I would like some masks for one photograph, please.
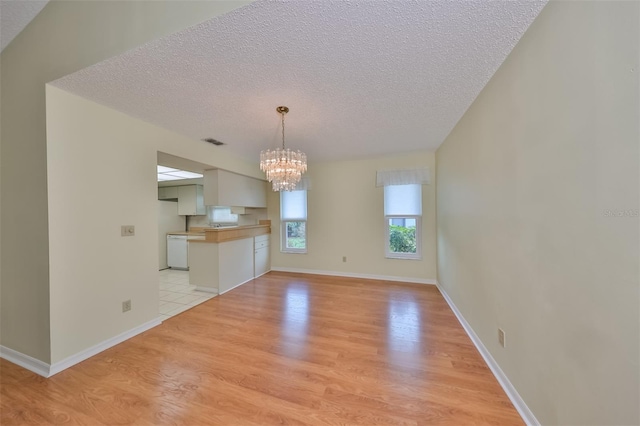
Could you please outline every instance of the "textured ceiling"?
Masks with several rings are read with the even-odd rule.
[[[395,0],[361,1],[259,1],[105,61],[53,82],[58,87],[195,139],[213,137],[229,145],[210,148],[229,150],[248,159],[257,160],[260,150],[280,145],[280,119],[274,108],[285,104],[292,110],[286,117],[286,146],[306,152],[310,162],[343,158],[356,158],[419,150],[436,150],[494,73],[544,6],[545,1],[399,1]]]
[[[29,23],[44,7],[49,0],[0,0],[0,52],[29,24]]]

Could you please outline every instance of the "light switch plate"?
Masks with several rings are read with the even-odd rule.
[[[133,225],[122,225],[121,228],[121,236],[134,236],[135,234],[135,226]]]
[[[498,339],[499,343],[502,347],[506,347],[506,338],[504,330],[503,330],[500,328],[498,328]]]

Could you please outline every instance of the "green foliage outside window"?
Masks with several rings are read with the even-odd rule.
[[[295,248],[306,249],[306,222],[286,222],[286,248]]]
[[[390,251],[397,253],[416,253],[417,248],[416,245],[416,227],[409,227],[390,225]]]

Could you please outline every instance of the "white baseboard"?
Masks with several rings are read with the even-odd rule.
[[[209,287],[206,287],[196,286],[196,291],[200,291],[209,293],[218,294],[218,289]]]
[[[287,272],[309,274],[336,276],[355,278],[369,279],[411,283],[436,285],[437,281],[434,279],[427,279],[406,277],[377,275],[345,272],[320,270],[314,270],[297,268],[277,267],[272,267],[271,271]]]
[[[221,295],[234,289],[244,284],[253,280],[255,278],[251,278],[228,289],[224,291],[219,293]]]
[[[0,357],[24,368],[34,373],[44,377],[49,377],[49,373],[50,365],[44,362],[9,348],[0,345]]]
[[[51,365],[49,371],[49,377],[54,375],[101,352],[135,336],[156,326],[161,324],[163,322],[158,318],[154,319],[106,340],[80,352]]]
[[[36,359],[6,347],[0,345],[0,357],[5,359],[26,369],[46,378],[50,377],[70,367],[95,355],[130,338],[162,323],[161,319],[157,318],[104,341],[52,365]]]
[[[220,294],[220,295],[232,290],[246,283],[267,273],[271,271],[267,271],[267,272],[238,284],[222,292],[219,292],[219,289],[215,289],[208,287],[196,287],[196,290],[199,291],[207,292],[216,294]]]
[[[532,412],[518,393],[505,374],[469,324],[455,305],[452,300],[443,288],[436,282],[439,290],[473,343],[478,350],[485,361],[512,403],[527,425],[532,426],[539,426],[540,424]]]
[[[262,274],[258,275],[259,276],[253,277],[255,278],[253,279],[258,278],[266,274],[272,270],[268,270]]]

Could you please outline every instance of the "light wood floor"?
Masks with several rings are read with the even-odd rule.
[[[435,286],[273,272],[169,319],[159,326],[47,379],[2,360],[0,364],[0,424],[173,424],[196,425],[215,424],[238,425],[295,424],[411,424],[415,425],[524,424]]]

